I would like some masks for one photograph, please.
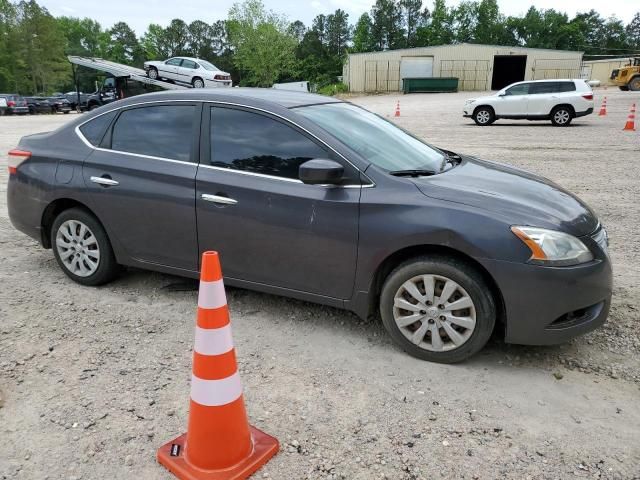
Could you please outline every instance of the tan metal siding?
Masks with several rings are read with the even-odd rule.
[[[602,85],[613,85],[610,79],[610,77],[612,70],[621,68],[629,63],[629,58],[622,58],[618,59],[612,59],[604,61],[600,60],[596,61],[584,61],[584,68],[585,74],[589,80],[599,80]]]
[[[426,47],[360,54],[350,54],[345,67],[345,81],[353,92],[371,92],[374,87],[383,88],[388,85],[387,90],[377,91],[398,91],[402,89],[401,81],[396,82],[395,66],[406,56],[434,56],[433,73],[435,77],[449,76],[458,77],[460,90],[486,90],[490,88],[493,71],[493,59],[495,55],[527,55],[525,80],[545,78],[579,78],[582,52],[575,52],[482,45],[462,44],[434,47]],[[379,77],[395,79],[394,81],[380,82]],[[373,79],[374,72],[378,76],[378,80]]]

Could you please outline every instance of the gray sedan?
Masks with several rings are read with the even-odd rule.
[[[84,285],[100,285],[115,278],[122,264],[197,278],[201,252],[214,249],[221,253],[226,284],[346,308],[363,317],[378,314],[392,338],[411,355],[436,362],[459,362],[481,350],[496,327],[501,329],[507,342],[526,344],[553,344],[589,331],[606,322],[613,284],[606,232],[592,211],[576,197],[546,179],[516,169],[430,146],[384,119],[354,105],[324,96],[267,89],[221,89],[154,93],[116,102],[77,119],[55,132],[25,137],[9,156],[8,206],[12,225],[51,248],[64,274]]]

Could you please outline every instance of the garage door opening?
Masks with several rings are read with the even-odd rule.
[[[494,90],[499,90],[515,82],[523,81],[525,79],[525,75],[527,56],[523,55],[513,56],[515,55],[503,56],[495,55],[494,60],[493,73],[491,89]]]

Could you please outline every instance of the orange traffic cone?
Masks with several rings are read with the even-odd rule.
[[[224,287],[217,251],[203,253],[198,301],[198,312],[194,346],[188,431],[160,448],[157,454],[157,461],[182,480],[238,480],[248,478],[273,457],[279,450],[278,440],[249,425],[245,408],[240,378],[238,372]]]
[[[599,116],[606,116],[607,114],[606,106],[607,102],[607,98],[605,97],[604,96],[603,102],[601,108],[599,112]]]
[[[623,130],[635,131],[635,103],[633,103],[631,108],[625,126]]]
[[[397,103],[394,116],[396,117],[400,117],[400,104],[398,100]]]

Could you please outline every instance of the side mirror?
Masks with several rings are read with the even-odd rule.
[[[299,168],[299,178],[303,183],[311,185],[334,185],[338,183],[342,180],[344,172],[344,167],[335,161],[326,159],[312,159],[301,164]]]

